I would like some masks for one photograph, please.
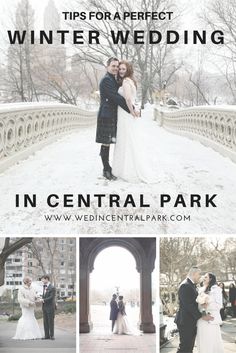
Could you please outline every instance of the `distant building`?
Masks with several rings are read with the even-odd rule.
[[[60,16],[58,11],[53,0],[49,0],[49,1],[44,11],[44,28],[43,28],[46,33],[49,33],[49,31],[53,31],[54,35],[53,44],[47,44],[46,42],[43,44],[35,44],[34,48],[35,58],[33,61],[33,70],[38,73],[38,79],[42,80],[47,84],[51,82],[59,87],[63,84],[62,79],[66,71],[66,47],[60,44],[59,37],[55,32],[61,29],[60,20]]]
[[[76,288],[76,238],[57,238],[56,249],[55,253],[53,255],[53,266],[52,268],[51,258],[48,250],[40,238],[36,238],[35,242],[37,246],[38,253],[40,254],[40,260],[25,246],[8,257],[5,267],[5,288],[11,290],[19,288],[22,284],[23,279],[26,275],[32,277],[33,281],[38,281],[43,274],[48,274],[52,277],[52,282],[55,282],[58,297],[69,297],[75,294]],[[43,270],[40,261],[43,263],[44,271]]]
[[[60,16],[53,0],[49,0],[49,1],[44,11],[44,26],[43,30],[48,34],[49,30],[53,31],[53,44],[47,44],[46,40],[43,44],[39,44],[39,37],[35,39],[35,44],[30,46],[29,51],[24,44],[24,46],[16,45],[9,46],[7,56],[8,75],[11,80],[11,92],[9,92],[12,101],[28,101],[35,100],[34,93],[34,87],[38,87],[38,85],[48,85],[49,89],[51,86],[61,87],[63,84],[63,77],[66,71],[66,47],[60,44],[59,40],[61,36],[57,36],[56,31],[60,30]],[[25,30],[25,24],[22,20],[22,15],[21,11],[26,10],[21,8],[20,3],[16,11],[16,19],[17,27],[21,30]],[[35,30],[34,18],[31,18],[30,27],[31,30]],[[38,98],[48,100],[48,97],[38,93]],[[22,84],[22,90],[18,89]],[[26,52],[28,57],[26,59]]]
[[[27,275],[28,275],[37,280],[38,278],[36,273],[37,265],[38,264],[37,260],[33,259],[31,254],[29,253],[27,248],[23,248],[10,255],[8,258],[5,265],[5,284],[7,289],[13,289],[17,288],[22,285],[23,278]]]

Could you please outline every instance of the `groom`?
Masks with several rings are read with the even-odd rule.
[[[198,294],[196,286],[200,279],[201,275],[201,270],[197,267],[192,267],[189,271],[187,278],[182,282],[179,288],[178,294],[179,300],[179,310],[176,315],[175,322],[177,325],[179,331],[179,335],[180,343],[178,348],[177,353],[192,353],[194,346],[197,330],[197,322],[200,318],[208,322],[213,320],[214,318],[209,315],[203,315],[198,309],[198,305],[196,301]]]
[[[110,319],[112,322],[112,333],[114,328],[115,322],[117,320],[117,316],[119,311],[118,306],[116,299],[117,299],[117,295],[115,294],[113,294],[112,299],[110,303]]]
[[[105,75],[102,79],[99,86],[100,94],[100,105],[98,113],[97,121],[96,142],[101,144],[100,154],[103,166],[103,175],[106,179],[111,180],[116,180],[116,177],[112,173],[112,169],[109,163],[109,159],[110,145],[116,142],[117,121],[117,110],[118,106],[120,106],[129,113],[129,109],[123,96],[118,93],[119,85],[116,79],[118,73],[119,63],[118,58],[112,57],[108,59],[106,67],[107,71]]]
[[[48,275],[44,275],[41,279],[43,283],[43,292],[42,301],[43,319],[45,336],[44,339],[49,339],[54,340],[54,326],[55,306],[55,292],[56,294],[55,287],[50,283],[50,279]]]

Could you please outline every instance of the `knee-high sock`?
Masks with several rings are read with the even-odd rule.
[[[109,163],[109,158],[110,146],[101,145],[100,155],[102,160],[104,171],[111,171],[111,167]]]

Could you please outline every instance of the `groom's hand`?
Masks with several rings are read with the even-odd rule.
[[[213,317],[209,314],[202,316],[202,319],[206,321],[213,321],[214,319],[214,317]]]

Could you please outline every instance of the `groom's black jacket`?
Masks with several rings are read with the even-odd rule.
[[[112,299],[110,303],[110,309],[111,307],[110,314],[110,320],[114,320],[113,321],[117,319],[117,317],[119,310],[118,305],[116,301],[117,300]]]
[[[44,303],[43,304],[43,310],[47,312],[53,312],[54,314],[55,308],[55,297],[56,291],[54,286],[51,285],[53,284],[49,284],[46,291],[45,292],[43,296]]]
[[[100,105],[98,113],[97,122],[96,142],[100,143],[105,144],[115,143],[116,136],[117,122],[117,107],[120,106],[129,113],[129,109],[123,96],[118,93],[119,86],[113,74],[107,73],[102,79],[99,86],[100,94]]]
[[[198,294],[197,290],[195,286],[189,278],[188,278],[182,282],[179,288],[178,294],[179,300],[179,311],[178,311],[175,319],[175,323],[178,325],[187,326],[196,326],[197,322],[198,319],[202,316],[198,309],[198,305],[196,301]]]

